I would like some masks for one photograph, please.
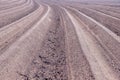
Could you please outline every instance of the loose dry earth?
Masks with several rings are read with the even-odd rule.
[[[37,0],[0,0],[0,80],[120,80],[120,6],[115,4],[111,5],[103,4],[89,4],[70,2],[52,2]]]

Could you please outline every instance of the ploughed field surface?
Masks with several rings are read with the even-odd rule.
[[[120,80],[120,4],[105,4],[87,3],[65,2],[57,2],[37,0],[0,0],[0,80]]]

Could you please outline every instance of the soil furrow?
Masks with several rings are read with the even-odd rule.
[[[39,80],[37,79],[44,80],[68,80],[67,73],[66,60],[66,56],[65,52],[66,54],[65,45],[65,37],[64,28],[65,27],[61,26],[60,21],[61,21],[59,17],[57,16],[56,22],[56,26],[51,27],[48,32],[40,50],[37,54],[37,56],[33,60],[31,64],[32,66],[33,67],[29,68],[27,75],[27,77],[23,76],[24,80],[26,80],[26,77],[29,80]]]

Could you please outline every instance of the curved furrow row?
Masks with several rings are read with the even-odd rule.
[[[63,16],[63,21],[65,29],[65,34],[66,50],[66,58],[67,62],[68,78],[67,80],[95,80],[95,77],[91,69],[91,67],[82,48],[81,44],[79,43],[79,39],[77,34],[75,28],[74,29],[75,26],[72,20],[68,14],[65,8],[62,8],[61,13]]]
[[[0,7],[0,11],[8,9],[19,6],[27,2],[29,0],[16,0],[18,1],[14,1],[8,4],[9,3],[3,4],[5,5],[1,4]]]
[[[84,5],[85,4],[81,5],[86,7],[87,6],[87,7],[96,9],[103,10],[115,13],[119,14],[120,13],[119,9],[120,11],[120,7],[115,7],[107,5],[93,5],[95,4],[91,5],[87,4],[89,5]],[[79,6],[80,6],[80,5],[79,4]]]
[[[119,13],[118,13],[111,11],[106,10],[106,7],[94,5],[93,6],[89,5],[82,5],[78,6],[74,6],[77,8],[84,8],[82,9],[86,8],[91,10],[95,10],[96,11],[107,16],[110,16],[115,19],[120,18],[120,17]]]
[[[102,49],[102,50],[106,52],[102,52],[100,53],[103,57],[106,63],[113,72],[110,73],[116,72],[114,73],[119,77],[120,77],[119,73],[120,73],[119,67],[120,67],[119,59],[120,61],[119,54],[119,46],[120,48],[119,42],[120,40],[118,36],[116,36],[110,31],[106,28],[104,27],[106,26],[103,26],[90,17],[82,13],[75,9],[72,9],[75,11],[73,11],[78,17],[79,15],[79,17],[85,24],[88,30],[89,31],[90,31],[92,35],[96,38],[97,41],[98,39],[98,44]],[[112,77],[111,79],[113,80]],[[97,51],[96,53],[98,53]]]
[[[15,10],[20,9],[31,4],[32,0],[27,0],[25,3],[20,5],[21,6],[16,7],[14,6],[13,8],[7,9],[0,11],[0,14],[4,14],[2,13],[7,14],[6,12],[10,13],[8,12],[12,11],[11,12]],[[9,4],[8,3],[8,5],[9,5]]]
[[[16,1],[16,0],[0,0],[0,3],[2,7],[3,5],[6,5],[6,4]],[[18,0],[17,0],[18,1]]]
[[[37,53],[35,54],[37,54],[32,61],[31,64],[27,70],[26,74],[23,74],[27,76],[28,80],[34,80],[38,79],[43,80],[68,80],[67,73],[66,61],[66,57],[65,40],[65,36],[64,27],[61,19],[59,15],[59,8],[52,7],[54,12],[53,13],[52,19],[54,23],[51,24],[47,33],[44,38],[44,40]],[[22,78],[25,79],[27,78],[21,75]]]
[[[116,13],[118,13],[119,15],[120,11],[120,8],[119,7],[115,7],[105,6],[100,6],[100,9],[105,9],[106,11],[110,11]]]
[[[47,11],[32,28],[24,34],[21,38],[14,42],[14,44],[13,44],[9,47],[10,48],[6,50],[0,57],[0,79],[7,80],[21,80],[24,78],[22,77],[28,78],[23,75],[25,74],[23,73],[25,73],[27,68],[29,68],[29,66],[34,57],[40,48],[40,47],[42,44],[43,39],[50,26],[53,24],[51,24],[53,13],[52,15],[52,11],[50,7],[48,7]]]
[[[88,16],[92,17],[94,19],[99,22],[106,27],[112,31],[119,36],[120,34],[120,26],[119,28],[120,23],[120,19],[107,15],[103,13],[98,12],[94,10],[86,8],[77,8],[78,10],[82,12]],[[94,15],[93,16],[93,14],[94,14]]]
[[[106,5],[106,8],[101,5],[92,4],[86,3],[85,4],[72,2],[65,2],[65,3],[57,1],[43,1],[35,0],[37,1],[31,0],[10,0],[12,1],[6,0],[1,0],[0,3],[0,80],[119,80],[120,78],[120,49],[119,51],[120,45],[120,21],[119,16],[117,12],[111,12],[120,9]],[[101,11],[112,9],[112,10],[104,12]],[[99,11],[100,8],[104,9]],[[96,6],[96,9],[93,8]]]
[[[3,51],[7,48],[6,47],[8,48],[8,44],[9,45],[13,42],[23,34],[35,24],[40,17],[41,16],[43,15],[46,10],[44,11],[42,11],[46,8],[43,6],[39,7],[37,7],[39,8],[35,10],[35,11],[21,19],[15,22],[0,29],[0,50],[2,50],[1,52],[2,55],[2,51]]]
[[[93,9],[99,12],[101,12],[108,15],[115,17],[120,19],[120,14],[118,13],[117,13],[110,11],[104,10],[106,9],[96,8],[92,7],[91,9]]]
[[[0,15],[0,27],[2,27],[11,23],[27,15],[31,12],[35,10],[37,8],[37,4],[36,6],[35,3],[31,0],[29,0],[27,3],[21,6],[19,6],[19,7],[12,10],[13,9],[9,10],[6,10],[5,12],[1,12]],[[6,11],[7,11],[8,12],[6,12]]]

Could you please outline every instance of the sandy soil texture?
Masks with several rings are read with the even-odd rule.
[[[120,25],[120,19],[119,10],[120,8],[118,4],[91,4],[87,3],[87,4],[82,3],[70,2],[58,2],[43,0],[1,0],[0,3],[0,80],[120,80]]]

